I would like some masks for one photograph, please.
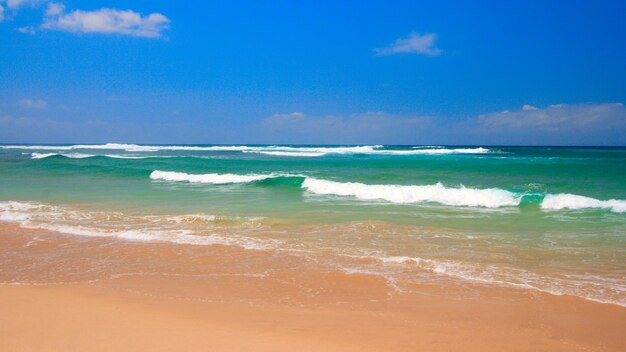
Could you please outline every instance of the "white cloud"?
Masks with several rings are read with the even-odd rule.
[[[7,3],[7,7],[13,9],[18,8],[28,2],[25,0],[7,0],[6,3]]]
[[[396,40],[388,46],[383,48],[375,48],[374,51],[376,54],[381,56],[405,53],[411,53],[429,56],[435,56],[440,54],[441,50],[435,47],[435,42],[437,38],[436,34],[432,33],[427,33],[422,35],[413,31],[407,38],[400,38]]]
[[[19,27],[15,30],[21,33],[32,35],[36,33],[36,31],[35,27],[30,26],[27,26],[23,27]]]
[[[499,112],[480,115],[477,119],[468,121],[470,127],[477,135],[494,143],[513,144],[546,144],[587,145],[626,144],[626,109],[622,103],[586,103],[584,104],[565,104],[551,105],[545,108],[540,108],[525,106],[520,110]]]
[[[341,144],[465,144],[488,145],[626,145],[626,107],[620,103],[586,103],[584,104],[562,104],[539,107],[526,105],[516,110],[488,113],[461,120],[442,117],[392,115],[384,112],[372,112],[342,116],[308,116],[300,112],[273,115],[262,120],[258,134],[268,143],[295,143],[316,144],[320,143]]]
[[[0,3],[0,21],[1,23],[4,19],[4,8]]]
[[[63,4],[59,3],[58,3],[53,2],[49,3],[47,8],[45,12],[45,16],[57,16],[64,12],[65,7]]]
[[[41,99],[35,99],[25,98],[20,100],[19,99],[18,104],[22,107],[30,109],[43,109],[47,108],[48,104],[45,100]]]
[[[63,5],[56,3],[50,3],[46,11],[46,16],[42,25],[43,29],[64,31],[75,33],[85,33],[118,34],[139,37],[154,38],[158,38],[162,37],[162,32],[169,27],[170,20],[165,16],[159,13],[154,13],[144,16],[131,10],[121,10],[105,8],[93,11],[75,10],[65,14]]]
[[[47,0],[5,0],[7,8],[14,10],[26,5],[31,6],[35,6]]]
[[[525,105],[522,110],[509,112],[493,113],[479,116],[478,121],[482,127],[496,129],[521,129],[544,130],[567,129],[577,128],[581,129],[594,128],[608,128],[612,126],[619,125],[626,126],[626,110],[623,104],[619,103],[605,103],[603,104],[579,104],[571,105],[565,104],[553,105],[541,109]]]

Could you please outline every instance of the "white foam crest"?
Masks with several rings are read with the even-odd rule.
[[[32,153],[31,155],[31,159],[41,159],[53,156],[60,155],[57,153]]]
[[[544,198],[541,204],[541,209],[552,210],[560,210],[567,209],[574,210],[594,208],[597,209],[608,209],[613,212],[620,213],[626,212],[626,200],[618,200],[614,199],[608,200],[599,200],[594,198],[572,194],[547,194]]]
[[[522,198],[511,192],[497,188],[483,189],[467,188],[463,186],[456,188],[449,188],[439,183],[432,185],[372,185],[350,182],[338,182],[318,179],[307,177],[301,186],[308,191],[316,194],[327,195],[352,196],[362,200],[383,200],[398,204],[430,202],[453,206],[470,206],[492,208],[507,206],[518,206]]]
[[[285,151],[242,151],[245,153],[252,153],[268,155],[277,156],[300,157],[317,157],[322,156],[327,154],[329,153],[319,152],[305,152]]]
[[[107,144],[91,145],[80,144],[78,145],[1,145],[0,149],[46,150],[62,151],[67,150],[85,149],[102,150],[123,150],[131,152],[146,152],[169,151],[281,151],[329,153],[355,153],[370,152],[377,148],[381,148],[381,145],[371,146],[337,147],[300,147],[278,146],[196,146],[174,145],[147,145],[108,143]]]
[[[476,148],[448,148],[435,146],[431,147],[413,147],[413,149],[407,150],[382,149],[383,145],[359,146],[329,146],[325,147],[289,146],[248,146],[244,145],[218,146],[153,145],[146,145],[111,143],[95,145],[82,144],[74,145],[8,145],[0,146],[3,149],[46,150],[57,151],[82,150],[121,150],[129,152],[187,151],[215,151],[259,153],[267,155],[301,157],[316,157],[331,154],[362,154],[385,155],[409,155],[430,154],[434,155],[445,154],[479,154],[493,152],[488,149],[480,147]],[[117,157],[119,156],[105,155],[109,157]]]
[[[96,155],[77,153],[69,153],[65,154],[53,153],[32,153],[31,155],[31,159],[41,159],[59,155],[68,158],[79,159],[93,157]]]
[[[201,183],[212,184],[222,184],[243,183],[247,183],[272,178],[279,177],[282,175],[267,175],[251,174],[247,175],[227,174],[219,174],[215,173],[203,174],[189,174],[180,172],[176,172],[155,170],[150,174],[150,178],[154,180],[159,180],[179,182]]]
[[[452,149],[442,148],[414,149],[410,151],[406,151],[408,155],[409,154],[434,154],[432,155],[441,154],[478,154],[491,153],[492,151],[486,148],[479,147],[477,148],[456,148]],[[405,151],[387,151],[388,152],[393,152],[400,153]]]
[[[125,155],[109,154],[105,154],[107,155],[102,155],[109,158],[120,159],[144,159],[149,158],[158,157],[160,156],[141,156]]]

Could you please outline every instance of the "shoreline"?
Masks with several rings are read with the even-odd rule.
[[[223,245],[196,246],[150,243],[132,243],[109,239],[76,237],[23,229],[16,225],[3,224],[0,231],[0,289],[0,349],[9,351],[70,350],[112,351],[117,350],[176,350],[337,351],[427,350],[432,351],[621,351],[626,349],[623,330],[626,325],[626,308],[615,305],[598,303],[571,296],[558,296],[534,291],[447,281],[414,285],[409,291],[395,292],[384,277],[359,273],[351,274],[283,253],[245,250]],[[13,280],[31,284],[5,284]]]

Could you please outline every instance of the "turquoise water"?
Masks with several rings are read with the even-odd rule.
[[[626,305],[626,148],[355,146],[154,146],[108,144],[104,145],[0,145],[0,220],[18,222],[26,227],[44,228],[76,235],[115,235],[124,239],[204,243],[197,238],[218,234],[221,242],[266,249],[301,250],[355,260],[342,266],[346,269],[372,270],[424,281],[423,271],[431,274],[427,279],[456,279],[492,283],[578,296],[604,302]],[[378,260],[364,264],[357,260],[367,257]],[[134,235],[123,232],[130,227]]]

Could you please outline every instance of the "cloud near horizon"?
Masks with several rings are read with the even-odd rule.
[[[43,109],[47,108],[48,104],[46,100],[41,99],[37,99],[25,98],[19,100],[18,103],[21,107],[31,109]]]
[[[276,114],[265,119],[261,124],[261,132],[277,143],[295,143],[400,144],[461,144],[492,145],[496,144],[509,145],[513,144],[524,145],[626,145],[626,109],[622,103],[588,103],[584,104],[559,104],[541,108],[525,104],[520,110],[489,113],[459,121],[455,121],[426,116],[396,116],[383,112],[372,112],[341,117],[337,116],[309,117],[299,112],[288,114]]]
[[[114,121],[102,120],[83,120],[76,116],[69,120],[53,118],[25,116],[18,117],[0,116],[0,141],[30,143],[59,143],[78,142],[89,143],[112,142],[143,143],[216,143],[237,144],[241,143],[278,144],[348,144],[505,145],[626,145],[626,107],[620,103],[553,104],[545,108],[526,106],[514,111],[493,112],[472,117],[460,121],[430,116],[402,116],[381,112],[356,113],[344,116],[329,115],[321,116],[310,116],[301,112],[275,114],[241,127],[216,126],[215,119],[192,123],[187,118],[145,124],[118,119]],[[30,109],[33,114],[58,116],[59,111]]]
[[[410,53],[429,56],[436,56],[441,54],[441,50],[434,46],[437,38],[437,35],[433,33],[420,34],[412,31],[406,38],[401,38],[397,39],[387,47],[374,49],[375,54],[379,56],[383,56],[406,53]]]
[[[502,143],[539,144],[548,144],[552,143],[561,144],[626,144],[626,109],[622,103],[584,103],[582,104],[561,104],[551,105],[545,108],[539,108],[529,105],[524,105],[521,110],[499,112],[480,115],[473,124],[477,135],[488,136]],[[496,137],[499,133],[503,137]]]
[[[64,5],[53,2],[49,3],[45,13],[44,21],[40,28],[47,30],[55,30],[81,34],[88,33],[125,35],[137,37],[152,38],[162,38],[162,32],[170,27],[170,19],[159,13],[154,13],[144,16],[131,10],[120,10],[107,8],[91,11],[76,10],[66,13]]]
[[[336,116],[332,115],[316,117],[310,117],[300,112],[295,112],[288,114],[275,114],[263,120],[260,127],[260,132],[271,140],[275,140],[279,143],[292,144],[298,143],[309,144],[323,143],[336,144],[359,144],[375,142],[384,144],[403,143],[398,141],[407,141],[420,131],[424,131],[427,127],[431,126],[431,118],[424,116],[415,116],[405,117],[395,116],[382,112],[371,112],[354,114],[347,116]]]

